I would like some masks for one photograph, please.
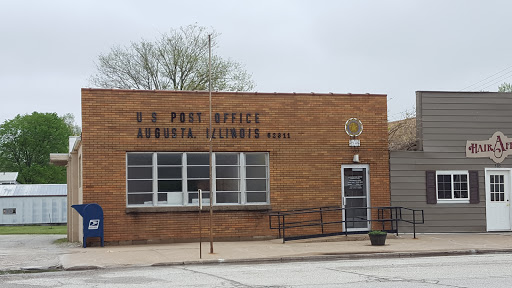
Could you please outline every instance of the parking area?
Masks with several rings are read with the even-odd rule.
[[[66,235],[0,235],[0,271],[19,270],[20,268],[24,270],[36,270],[60,267],[60,256],[64,254],[69,253],[71,249],[80,245],[76,243],[65,243],[55,244],[54,242],[59,239],[66,237]]]

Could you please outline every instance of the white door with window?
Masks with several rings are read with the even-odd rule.
[[[486,200],[486,213],[487,231],[507,231],[511,230],[511,211],[510,206],[511,182],[511,169],[487,168],[485,170]]]
[[[369,165],[363,164],[352,165],[341,165],[342,183],[342,205],[345,209],[343,215],[343,220],[346,221],[343,230],[346,226],[347,231],[368,231],[370,227],[369,219],[370,221],[371,211],[366,208],[370,207],[369,170]]]

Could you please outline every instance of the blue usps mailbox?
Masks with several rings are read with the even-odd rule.
[[[89,237],[100,237],[102,248],[104,245],[104,241],[103,218],[103,210],[98,204],[92,203],[90,204],[86,204],[74,205],[70,206],[75,209],[83,218],[83,247],[86,248],[86,239]]]

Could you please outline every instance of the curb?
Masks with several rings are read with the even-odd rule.
[[[61,270],[68,271],[81,271],[92,270],[96,270],[103,269],[102,267],[93,265],[87,265],[83,266],[72,266],[68,268],[64,268]],[[113,266],[112,268],[114,268]]]
[[[173,266],[196,265],[211,265],[234,264],[252,264],[275,263],[303,262],[312,261],[348,260],[369,259],[402,258],[410,258],[448,256],[477,255],[490,254],[503,254],[512,253],[512,248],[506,249],[477,249],[457,250],[441,251],[419,252],[385,252],[363,253],[352,254],[348,253],[328,253],[316,255],[304,256],[289,256],[269,258],[253,258],[231,259],[220,259],[204,260],[184,261],[162,262],[146,265],[139,265],[135,264],[129,265],[106,266],[88,265],[80,265],[67,267],[59,266],[44,267],[36,266],[29,266],[11,270],[0,270],[0,275],[9,274],[32,273],[37,273],[63,271],[81,271],[105,269],[133,268],[136,267],[158,267]]]
[[[314,261],[325,261],[347,259],[345,260],[392,258],[405,258],[451,256],[473,255],[509,253],[512,253],[512,249],[485,249],[481,250],[477,249],[470,249],[466,250],[435,251],[429,252],[385,252],[365,253],[349,254],[345,253],[313,255],[309,256],[289,256],[270,258],[253,258],[231,259],[204,260],[186,261],[160,262],[145,266],[148,267],[182,266],[185,265],[210,265],[233,264],[252,264],[275,263],[301,262]],[[116,266],[102,267],[105,268],[110,268],[133,267],[137,265],[130,265],[128,266]],[[99,268],[96,266],[91,266],[95,269]],[[70,270],[71,268],[64,270]]]
[[[18,269],[10,269],[0,270],[0,275],[14,274],[33,273],[34,273],[55,272],[64,270],[62,266],[58,265],[60,266],[41,267],[43,266],[32,266],[22,267]]]

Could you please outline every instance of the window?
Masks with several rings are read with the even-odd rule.
[[[133,204],[152,205],[154,200],[153,195],[154,188],[153,181],[153,153],[129,153],[127,159],[127,199],[128,205]]]
[[[16,208],[4,208],[3,211],[3,215],[12,215],[16,214]]]
[[[268,178],[267,174],[268,172],[267,155],[263,153],[245,153],[245,174],[246,190],[247,202],[251,203],[268,202]]]
[[[182,192],[183,188],[182,182],[183,176],[182,154],[178,153],[160,153],[156,154],[157,170],[157,180],[158,204],[180,205],[183,201],[183,196]]]
[[[186,179],[187,185],[186,193],[188,196],[188,204],[194,204],[194,206],[198,206],[199,196],[198,191],[200,188],[202,192],[203,203],[209,204],[210,191],[209,174],[209,153],[188,153],[185,154],[187,162],[187,175]]]
[[[210,184],[209,153],[188,153],[166,152],[153,153],[141,152],[129,152],[127,156],[127,206],[198,206],[198,192],[199,188],[203,193],[203,204],[209,204]],[[243,153],[212,153],[213,205],[256,205],[269,203],[269,176],[268,153],[259,152]]]
[[[469,203],[469,187],[468,182],[469,176],[468,171],[436,171],[437,187],[437,203],[449,203],[458,202]]]
[[[504,202],[505,200],[505,186],[504,175],[489,175],[490,184],[490,201],[493,202]]]
[[[238,153],[217,153],[215,156],[215,183],[216,199],[216,203],[241,203],[240,162],[240,158]]]

